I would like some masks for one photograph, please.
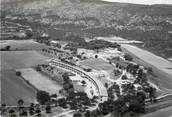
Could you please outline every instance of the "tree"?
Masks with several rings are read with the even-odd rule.
[[[26,32],[27,38],[31,38],[33,35],[32,31],[28,30]]]
[[[81,55],[77,55],[77,58],[81,59],[83,57]]]
[[[65,98],[62,98],[58,99],[59,106],[64,107],[62,108],[66,107],[66,99]]]
[[[108,113],[114,108],[110,105],[111,103],[109,100],[104,102],[103,101],[101,113],[104,115],[110,114]]]
[[[41,69],[40,65],[37,65],[36,68],[37,71],[41,71]]]
[[[132,61],[133,59],[131,55],[127,54],[124,55],[125,60]]]
[[[83,79],[81,83],[85,85],[86,83]]]
[[[18,100],[17,102],[19,109],[19,115],[22,116],[23,116],[23,112],[25,115],[24,111],[24,107],[23,106],[24,102],[23,99]]]
[[[21,76],[21,72],[20,71],[16,71],[16,76]]]
[[[43,105],[50,101],[50,96],[48,92],[43,91],[39,91],[38,90],[37,94],[36,98],[37,96],[37,101],[42,105]]]
[[[51,113],[51,106],[50,105],[46,105],[46,113]]]
[[[32,115],[36,112],[35,111],[34,105],[35,107],[34,103],[31,103],[29,109],[29,114]]]
[[[65,82],[69,82],[70,80],[68,75],[69,74],[65,72],[62,76],[64,81]]]
[[[5,49],[7,51],[9,51],[11,48],[11,46],[6,46]]]
[[[91,117],[91,113],[88,109],[84,115],[84,117]]]
[[[156,102],[157,101],[156,98],[156,88],[150,87],[149,90],[149,96],[151,100],[151,101]]]
[[[116,63],[116,68],[120,67],[119,66],[119,63]]]
[[[120,78],[123,80],[127,80],[128,79],[126,75],[124,75]]]
[[[24,110],[20,113],[19,112],[19,116],[26,117],[28,114],[28,112]]]
[[[56,98],[57,98],[57,94],[52,94],[51,97]]]
[[[17,100],[19,101],[17,102],[19,106],[23,106],[24,102],[23,99],[19,99],[21,100]]]
[[[108,88],[108,83],[105,83],[105,87]]]
[[[152,73],[153,71],[151,67],[149,67],[147,68],[149,73]]]
[[[40,116],[39,117],[41,116],[41,112],[40,108],[37,108],[35,112],[36,112],[36,116]]]
[[[5,114],[7,109],[6,108],[6,104],[1,104],[1,114],[4,115]]]
[[[16,117],[15,111],[12,109],[10,110],[9,111],[10,117]]]
[[[75,112],[73,115],[73,117],[82,117],[82,114],[79,112]]]
[[[133,98],[130,102],[129,110],[137,113],[144,113],[145,111],[145,105],[144,104],[139,102],[137,99],[138,98]]]
[[[98,58],[98,55],[95,55],[95,58]]]

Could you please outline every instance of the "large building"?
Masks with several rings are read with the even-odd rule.
[[[76,67],[69,65],[58,60],[51,60],[49,63],[50,66],[59,67],[60,67],[60,68],[73,73],[78,75],[82,77],[87,83],[88,84],[91,86],[94,91],[93,92],[94,94],[92,95],[97,96],[101,99],[102,102],[107,101],[108,97],[107,90],[101,81],[96,78],[93,78],[89,76],[86,72]]]

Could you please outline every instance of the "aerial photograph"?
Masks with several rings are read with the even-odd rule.
[[[0,0],[0,95],[0,117],[172,117],[172,0]]]

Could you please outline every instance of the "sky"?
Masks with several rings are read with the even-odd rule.
[[[103,1],[116,2],[128,3],[141,4],[146,4],[150,5],[155,4],[172,4],[172,0],[101,0]]]

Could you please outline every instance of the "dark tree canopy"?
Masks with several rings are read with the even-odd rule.
[[[50,96],[48,92],[43,91],[39,91],[38,90],[37,94],[36,98],[37,96],[37,101],[42,105],[43,105],[50,101]]]

